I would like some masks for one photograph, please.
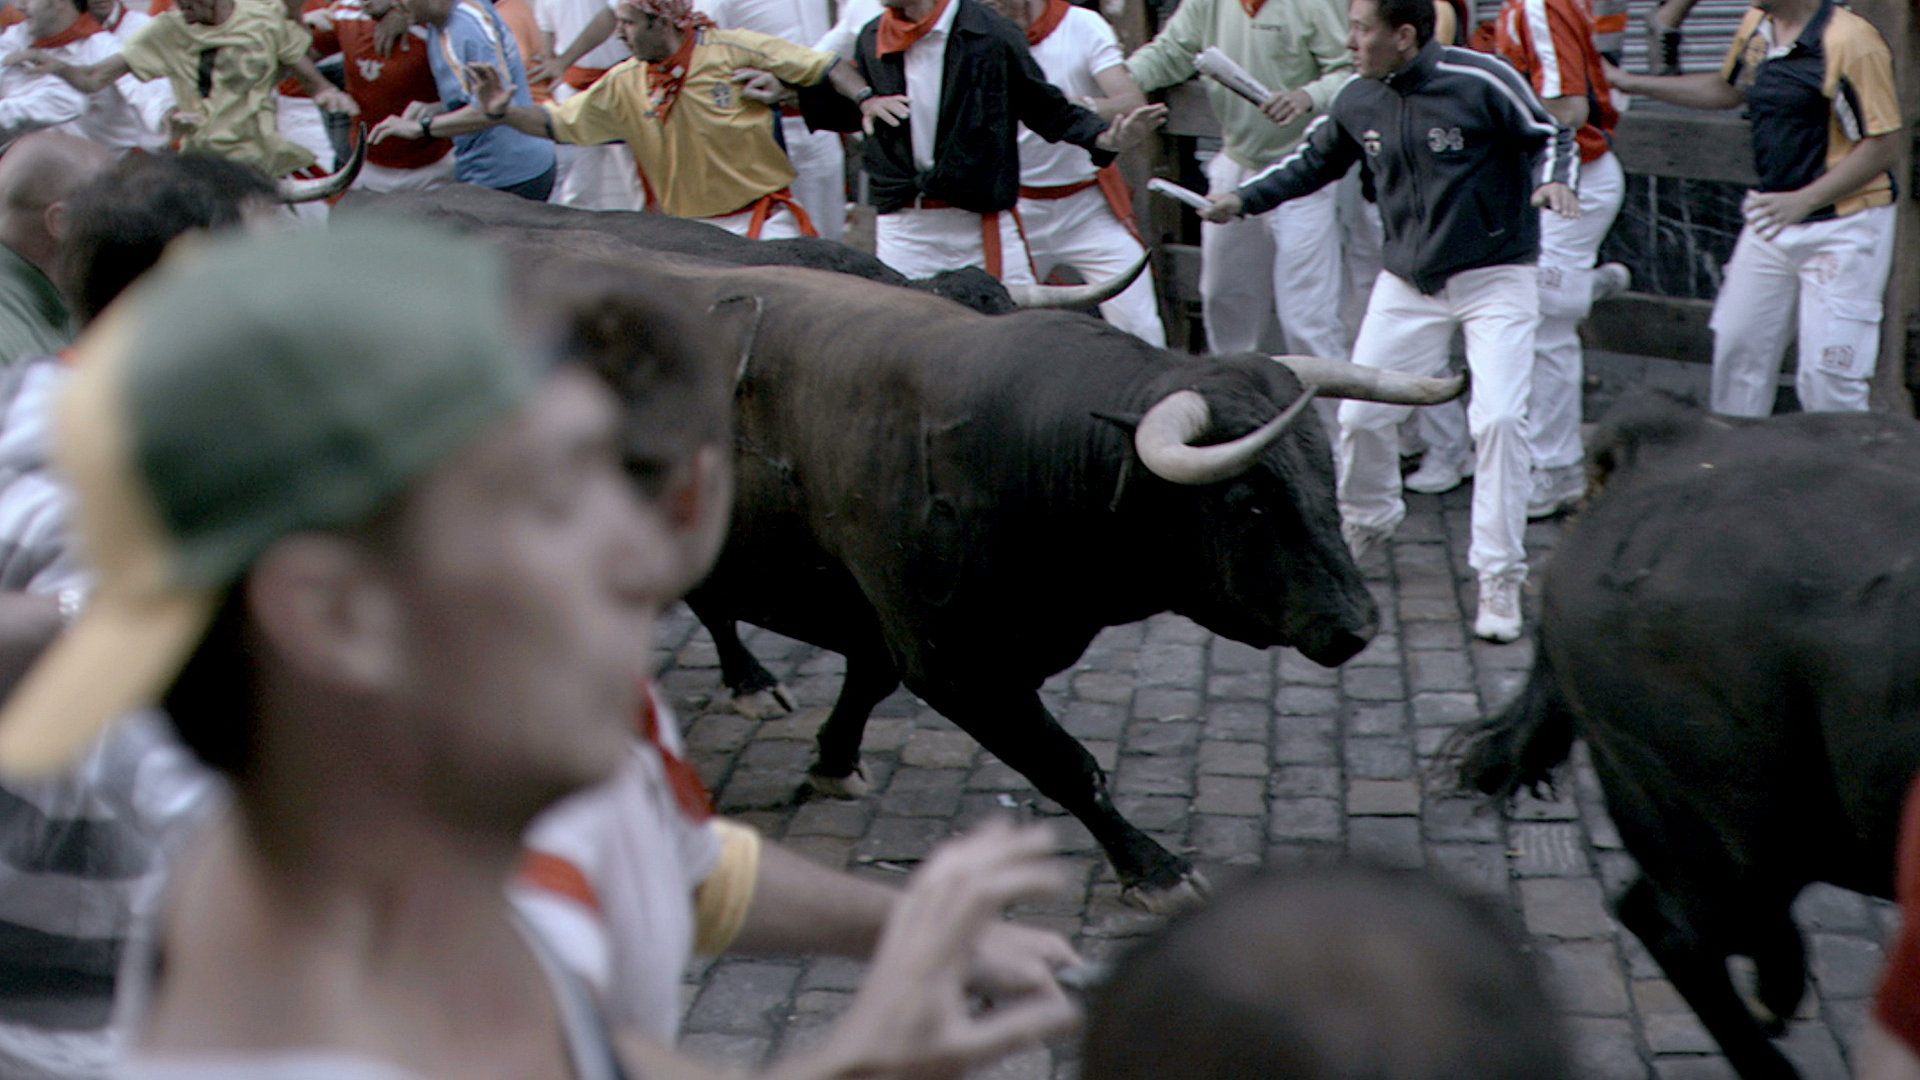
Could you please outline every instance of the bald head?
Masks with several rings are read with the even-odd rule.
[[[46,272],[52,272],[63,203],[68,194],[104,170],[112,162],[112,153],[95,142],[58,132],[38,131],[17,139],[0,156],[0,241]]]

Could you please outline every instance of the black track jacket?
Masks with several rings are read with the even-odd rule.
[[[1580,160],[1572,131],[1556,123],[1525,81],[1503,59],[1430,41],[1411,61],[1385,79],[1355,78],[1338,93],[1327,112],[1314,120],[1293,152],[1237,189],[1247,214],[1258,214],[1341,178],[1363,154],[1373,176],[1383,222],[1385,268],[1431,296],[1455,273],[1489,266],[1535,262],[1539,249],[1539,212],[1529,204],[1534,188],[1549,181],[1575,185]]]
[[[1116,155],[1096,148],[1095,140],[1108,124],[1094,112],[1072,103],[1044,76],[1029,52],[1024,31],[974,0],[950,0],[958,5],[946,47],[933,168],[923,175],[915,169],[907,121],[892,127],[880,123],[865,141],[864,162],[869,174],[871,199],[881,214],[906,208],[919,196],[942,200],[955,207],[979,213],[1012,210],[1020,197],[1017,125],[1022,123],[1048,141],[1066,141],[1089,150],[1097,167],[1112,161]],[[877,58],[877,19],[860,31],[853,63],[879,96],[906,94],[904,53]],[[859,109],[838,93],[816,87],[800,89],[803,113],[812,129],[859,131]]]

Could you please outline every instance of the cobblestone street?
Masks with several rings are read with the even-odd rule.
[[[1563,1007],[1586,1076],[1694,1080],[1732,1075],[1706,1034],[1642,948],[1611,918],[1610,901],[1634,873],[1581,752],[1556,801],[1523,800],[1507,822],[1448,792],[1430,773],[1434,753],[1455,726],[1493,711],[1519,689],[1532,658],[1529,640],[1499,647],[1470,639],[1475,583],[1466,565],[1467,491],[1409,497],[1409,516],[1392,544],[1362,564],[1383,614],[1380,633],[1367,650],[1337,671],[1321,668],[1289,650],[1253,651],[1170,614],[1106,631],[1074,667],[1047,683],[1044,701],[1111,773],[1121,811],[1172,849],[1186,852],[1219,884],[1259,865],[1358,857],[1396,866],[1424,866],[1509,902],[1531,935]],[[822,862],[897,881],[935,842],[990,814],[1012,812],[1053,821],[1082,884],[1067,901],[1023,911],[1023,917],[1060,929],[1093,958],[1112,954],[1158,921],[1119,904],[1117,883],[1086,832],[948,722],[902,690],[881,705],[866,733],[865,756],[875,793],[860,801],[796,801],[816,730],[839,687],[840,658],[763,632],[749,632],[748,645],[795,694],[802,707],[791,716],[755,723],[728,712],[709,639],[682,608],[667,626],[663,684],[685,723],[692,753],[723,809]],[[861,969],[848,961],[724,960],[689,973],[684,1043],[698,1056],[741,1068],[805,1042],[846,1004]],[[1804,894],[1796,910],[1807,940],[1812,986],[1783,1048],[1810,1080],[1838,1080],[1880,965],[1892,907],[1821,885]],[[1075,1076],[1071,1045],[1034,1050],[978,1075],[1017,1080]],[[1527,538],[1537,577],[1564,525],[1536,522]],[[1526,595],[1529,632],[1538,608],[1534,585]]]

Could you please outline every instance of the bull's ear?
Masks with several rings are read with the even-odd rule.
[[[1142,417],[1138,414],[1118,414],[1097,410],[1093,410],[1088,414],[1096,419],[1115,425],[1125,432],[1130,436],[1136,431]]]
[[[763,310],[763,303],[757,295],[739,295],[718,300],[708,311],[714,337],[721,350],[721,355],[734,357],[733,386],[737,393],[746,378]]]

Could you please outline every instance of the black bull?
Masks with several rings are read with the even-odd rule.
[[[869,711],[902,682],[1086,824],[1137,903],[1177,902],[1200,885],[1191,867],[1124,819],[1112,805],[1103,771],[1040,703],[1039,684],[1075,661],[1101,629],[1170,610],[1258,648],[1290,643],[1324,664],[1340,663],[1365,646],[1377,626],[1377,610],[1339,536],[1330,451],[1318,423],[1288,424],[1307,398],[1293,370],[1258,355],[1200,360],[1168,352],[1077,314],[1030,312],[989,318],[933,296],[813,270],[732,268],[629,247],[600,234],[496,227],[487,231],[520,246],[614,261],[634,284],[704,310],[749,296],[758,313],[748,356],[719,358],[739,368],[735,396],[737,497],[727,543],[712,574],[688,599],[724,649],[739,650],[730,624],[740,618],[845,655],[848,669],[839,699],[820,731],[816,779],[852,777]],[[1406,380],[1431,401],[1459,392],[1458,381]],[[1242,456],[1232,476],[1212,477],[1214,457]]]
[[[1505,713],[1464,734],[1461,780],[1501,801],[1548,782],[1578,736],[1586,740],[1613,819],[1642,872],[1618,901],[1619,918],[1645,945],[1744,1078],[1792,1077],[1795,1070],[1768,1040],[1797,1009],[1805,984],[1804,947],[1789,907],[1804,885],[1819,880],[1882,897],[1891,895],[1902,796],[1920,755],[1920,425],[1883,415],[1803,414],[1760,422],[1729,421],[1651,394],[1624,403],[1604,423],[1594,457],[1607,485],[1558,547],[1545,578],[1537,657],[1529,684]],[[1731,954],[1753,958],[1758,999],[1772,1015],[1755,1018],[1734,990],[1725,962]]]

